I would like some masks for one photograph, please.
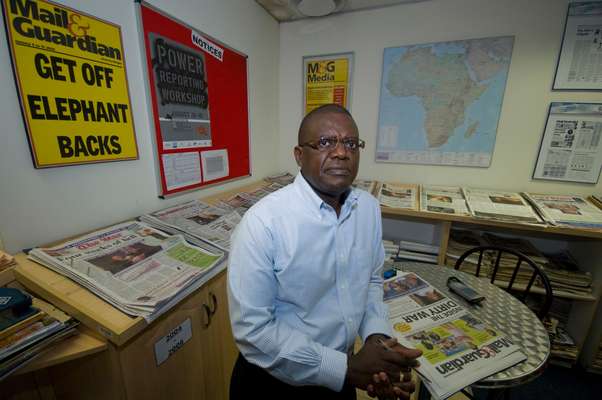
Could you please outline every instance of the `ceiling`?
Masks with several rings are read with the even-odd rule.
[[[286,22],[296,20],[361,10],[378,8],[405,3],[414,3],[429,0],[254,0],[259,4],[279,22]]]

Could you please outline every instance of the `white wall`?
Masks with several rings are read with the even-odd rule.
[[[354,51],[355,57],[351,109],[359,127],[361,137],[367,140],[367,147],[363,150],[359,176],[363,177],[404,182],[459,185],[561,193],[589,194],[602,192],[602,181],[596,185],[557,183],[535,181],[531,179],[550,101],[602,101],[602,93],[566,92],[552,92],[551,88],[568,4],[567,0],[432,0],[426,2],[394,6],[381,9],[344,14],[316,20],[304,20],[280,25],[280,166],[292,172],[297,170],[291,154],[296,141],[297,128],[302,115],[302,56]],[[383,49],[387,47],[495,36],[515,35],[514,47],[491,166],[487,168],[432,166],[374,163]]]
[[[142,73],[143,57],[139,43],[135,4],[132,0],[116,0],[90,1],[60,0],[60,3],[109,21],[121,26],[134,120],[140,156],[140,160],[35,170],[32,163],[16,92],[4,28],[0,30],[0,167],[0,235],[7,251],[14,252],[100,227],[180,202],[244,184],[248,179],[198,191],[166,200],[158,199],[157,172],[153,155],[149,111],[145,90],[145,78]],[[193,0],[152,0],[152,4],[197,29],[248,55],[250,124],[252,169],[253,179],[277,172],[272,156],[276,151],[278,122],[278,70],[279,26],[255,1]]]

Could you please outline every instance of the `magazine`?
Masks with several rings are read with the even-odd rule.
[[[524,193],[524,195],[533,205],[544,218],[548,222],[554,225],[595,228],[602,228],[602,211],[586,200],[586,198],[581,196],[567,195],[554,195],[530,193]]]
[[[418,210],[418,198],[419,186],[412,184],[390,183],[382,183],[379,188],[377,197],[381,205],[386,207],[407,209]]]
[[[33,249],[29,254],[29,258],[46,266],[53,270],[74,280],[125,313],[152,320],[166,310],[166,306],[173,298],[187,294],[201,286],[201,277],[224,260],[224,252],[212,253],[187,243],[181,235],[169,235],[140,222],[129,221],[50,247]]]
[[[532,208],[529,204],[519,193],[513,192],[463,188],[463,191],[469,211],[474,217],[492,219],[510,222],[516,222],[541,224],[543,221]]]
[[[464,196],[461,189],[458,187],[446,186],[431,186],[423,185],[421,188],[421,194],[420,207],[421,211],[434,212],[461,215],[469,215],[469,213]]]
[[[503,333],[479,320],[453,299],[446,296],[415,273],[398,272],[398,275],[384,282],[384,300],[389,305],[391,322],[395,336],[403,346],[420,349],[423,353],[419,359],[420,365],[416,370],[433,397],[437,399],[444,399],[473,383],[527,359],[514,343]]]

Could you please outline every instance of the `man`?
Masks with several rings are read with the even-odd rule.
[[[358,171],[360,149],[364,147],[354,120],[345,108],[335,105],[326,105],[312,111],[302,121],[294,154],[301,171],[292,184],[262,199],[245,214],[233,237],[228,272],[228,290],[232,330],[241,353],[234,369],[231,384],[231,399],[276,393],[284,398],[313,397],[317,399],[355,399],[355,388],[368,389],[373,394],[407,397],[413,389],[407,373],[421,353],[401,346],[392,338],[386,306],[382,302],[383,295],[381,274],[384,257],[380,209],[377,201],[366,192],[350,189]],[[353,356],[352,347],[358,333],[364,341],[364,347]],[[406,372],[401,383],[400,372]]]

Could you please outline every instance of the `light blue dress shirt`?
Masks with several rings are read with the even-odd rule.
[[[242,354],[248,361],[261,367],[277,378],[292,385],[321,385],[339,392],[342,388],[347,368],[347,352],[353,345],[358,334],[365,340],[370,334],[381,333],[391,336],[387,307],[382,300],[382,268],[384,257],[381,214],[377,200],[365,191],[353,189],[348,196],[338,217],[331,206],[322,201],[299,172],[293,183],[262,199],[246,213],[234,233],[228,267],[228,292],[230,315],[234,337]]]

